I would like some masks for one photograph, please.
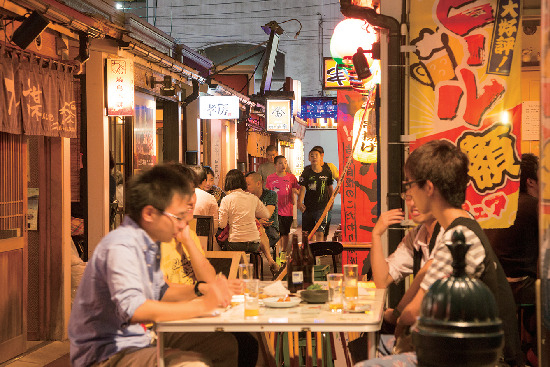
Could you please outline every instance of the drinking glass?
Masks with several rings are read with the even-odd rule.
[[[245,299],[244,308],[244,314],[245,318],[250,319],[254,319],[258,318],[259,314],[259,279],[248,279],[244,281],[244,301]]]
[[[357,303],[358,295],[358,265],[354,264],[347,264],[343,266],[344,292],[344,309],[348,311],[350,310],[354,310]]]
[[[329,309],[333,312],[341,312],[343,308],[343,274],[336,273],[332,273],[327,275],[328,288],[329,296],[329,302],[328,300]]]
[[[252,279],[253,277],[253,264],[247,263],[249,264],[243,263],[239,265],[238,273],[239,279],[243,280]]]

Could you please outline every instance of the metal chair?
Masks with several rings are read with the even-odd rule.
[[[333,271],[338,273],[337,266],[337,256],[341,254],[343,250],[343,246],[340,242],[334,241],[322,241],[318,242],[312,242],[309,244],[314,257],[326,255],[331,255],[333,262]]]

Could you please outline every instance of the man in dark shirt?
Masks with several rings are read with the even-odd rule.
[[[516,304],[524,306],[523,313],[523,325],[533,341],[536,337],[535,290],[535,283],[538,274],[537,270],[539,251],[539,229],[538,198],[539,194],[538,173],[539,160],[535,155],[528,153],[522,155],[520,185],[517,214],[514,224],[508,228],[490,229],[485,229],[488,238],[504,270],[513,293]],[[524,351],[535,346],[531,344],[528,336],[524,335]],[[531,358],[529,351],[526,355]]]
[[[320,147],[316,146],[309,153],[309,158],[311,165],[305,167],[299,179],[299,183],[301,187],[298,199],[298,208],[303,212],[302,219],[302,227],[303,231],[311,232],[317,221],[321,218],[322,214],[332,195],[333,189],[332,187],[333,179],[332,173],[329,167],[323,160],[324,153]],[[327,215],[318,229],[316,235],[317,241],[322,241],[325,228],[328,223],[328,212]]]

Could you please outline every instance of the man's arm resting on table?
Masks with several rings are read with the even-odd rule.
[[[190,300],[177,300],[178,291],[192,291],[194,296],[194,286],[176,284],[169,287],[160,301],[152,300],[147,300],[136,309],[131,319],[131,323],[168,321],[193,318],[213,310],[217,307],[225,307],[231,302],[232,292],[228,284],[227,279],[223,276],[219,276],[215,281],[208,284],[207,292],[203,296]]]

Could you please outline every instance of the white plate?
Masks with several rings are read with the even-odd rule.
[[[301,301],[302,300],[298,297],[290,297],[290,301],[286,302],[278,302],[279,299],[285,297],[271,297],[263,300],[264,305],[268,307],[279,308],[285,308],[294,307],[298,305]]]

